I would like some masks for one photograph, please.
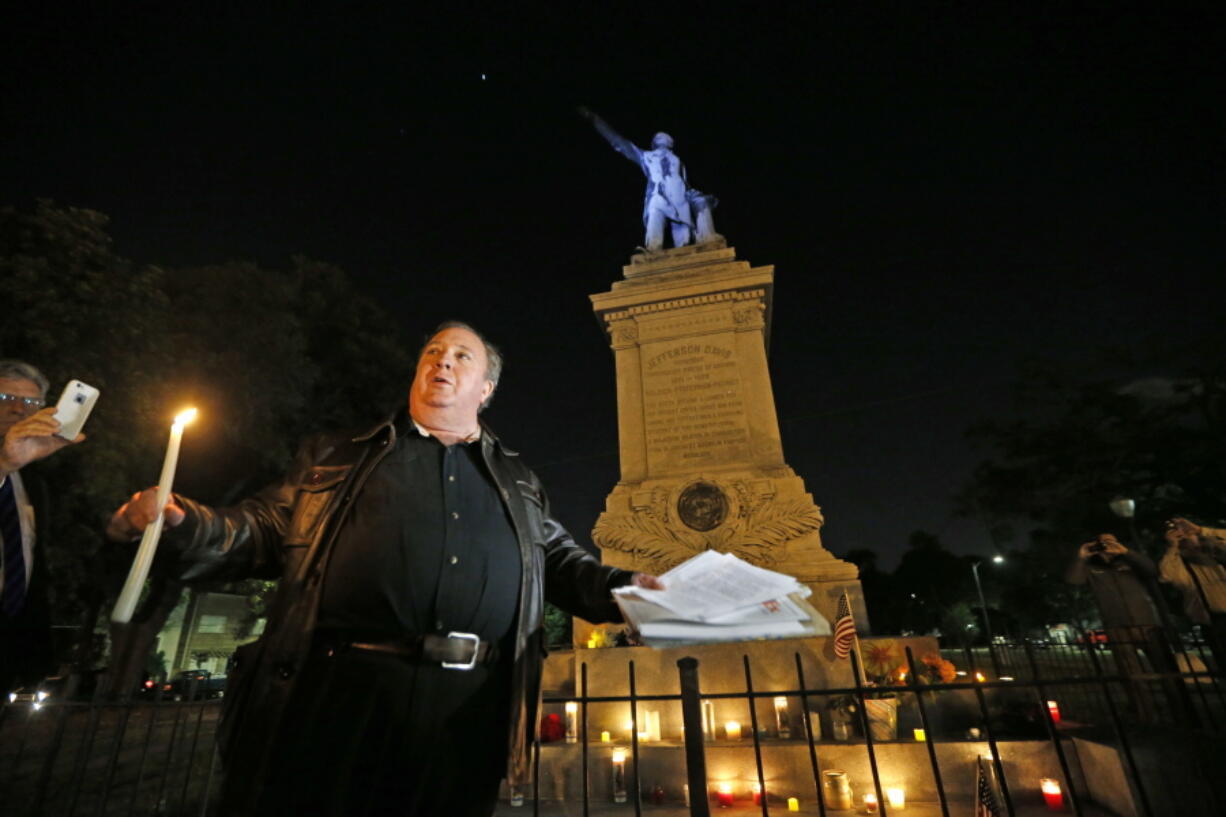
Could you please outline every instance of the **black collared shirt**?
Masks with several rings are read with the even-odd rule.
[[[522,571],[517,538],[497,487],[484,462],[479,441],[446,446],[422,433],[402,414],[393,448],[367,479],[341,532],[326,572],[318,624],[321,629],[348,629],[389,635],[460,632],[474,633],[484,640],[499,641],[513,633]]]

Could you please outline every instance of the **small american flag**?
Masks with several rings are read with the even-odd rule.
[[[848,597],[846,591],[841,594],[838,604],[835,623],[833,628],[835,656],[840,659],[846,659],[850,653],[856,634],[855,626],[851,611]]]
[[[1001,817],[1001,810],[997,798],[992,769],[988,766],[986,757],[980,755],[977,761],[977,790],[975,810],[975,817]]]

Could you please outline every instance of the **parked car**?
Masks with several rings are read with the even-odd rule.
[[[226,676],[215,677],[209,670],[183,670],[162,686],[162,698],[174,701],[199,700],[224,697]]]
[[[65,693],[68,680],[66,676],[53,676],[45,679],[36,685],[19,688],[9,693],[9,703],[13,705],[29,704],[36,712],[53,700],[58,701],[66,699]]]

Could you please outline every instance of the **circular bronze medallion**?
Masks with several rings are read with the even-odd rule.
[[[685,525],[697,531],[709,531],[720,525],[728,515],[728,502],[722,490],[713,483],[699,481],[687,486],[682,492],[677,503],[678,516]]]

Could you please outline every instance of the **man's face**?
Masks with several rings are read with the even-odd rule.
[[[484,344],[472,331],[457,327],[450,327],[438,333],[427,343],[420,356],[414,381],[410,391],[410,411],[416,416],[425,408],[444,408],[457,410],[464,417],[470,417],[474,424],[481,405],[493,390],[493,383],[486,379],[488,361]]]
[[[4,436],[13,425],[39,410],[33,406],[27,406],[23,400],[19,399],[0,398],[0,437]],[[28,398],[41,399],[43,395],[41,390],[35,382],[22,378],[0,377],[0,393],[20,398]]]

